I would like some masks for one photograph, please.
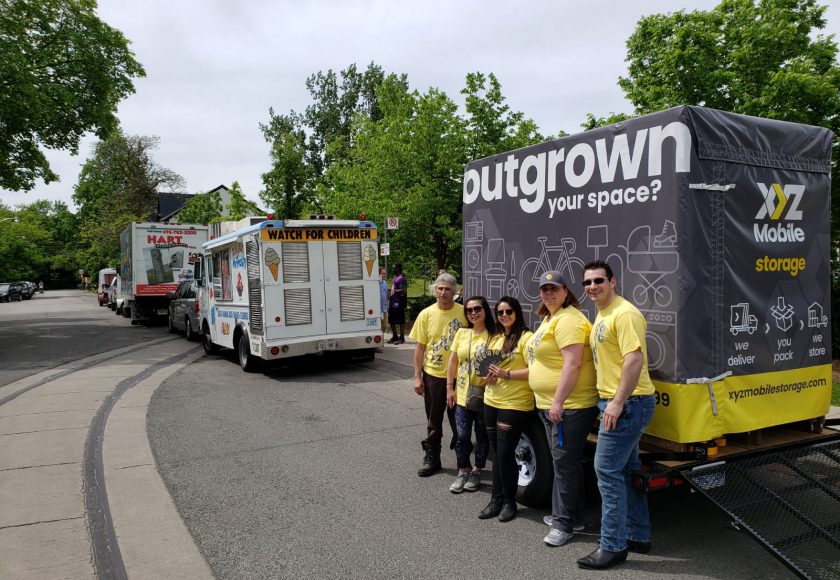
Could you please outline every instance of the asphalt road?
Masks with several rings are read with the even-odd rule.
[[[293,368],[251,375],[242,372],[231,355],[203,357],[163,383],[152,398],[147,417],[147,434],[160,472],[180,514],[217,578],[420,578],[462,576],[487,578],[604,577],[603,573],[579,571],[574,561],[596,547],[598,527],[597,497],[592,497],[587,513],[588,528],[564,548],[547,548],[541,541],[548,528],[541,523],[544,510],[521,509],[519,518],[507,524],[475,518],[488,499],[489,476],[480,492],[455,496],[447,491],[455,472],[453,452],[444,452],[445,472],[424,480],[415,475],[422,456],[419,444],[424,432],[422,400],[410,390],[410,347],[390,348],[372,364],[330,364],[317,358]],[[626,564],[608,573],[609,578],[789,578],[793,575],[747,536],[731,527],[727,518],[701,496],[684,491],[653,494],[651,503],[655,547],[651,555],[632,555]],[[77,291],[47,292],[26,303],[0,304],[0,386],[53,367],[145,340],[167,337],[166,329],[137,327],[95,304],[95,296]]]
[[[162,336],[166,329],[131,326],[129,320],[116,315],[106,307],[96,307],[97,295],[76,290],[48,291],[41,294],[35,294],[30,301],[0,303],[0,387],[27,376],[96,354]]]
[[[202,358],[162,384],[151,401],[147,430],[160,472],[185,522],[217,578],[428,578],[457,576],[489,578],[603,577],[603,573],[580,571],[574,561],[596,547],[599,510],[594,496],[587,511],[588,530],[562,548],[547,548],[541,541],[548,528],[541,523],[544,511],[523,508],[514,522],[480,521],[476,516],[489,499],[489,474],[484,475],[485,487],[473,494],[452,495],[447,489],[455,473],[453,452],[444,452],[445,472],[424,480],[415,474],[422,457],[419,442],[425,429],[421,398],[411,392],[408,366],[381,359],[365,364],[328,364],[317,358],[291,369],[251,375],[242,372],[231,355]],[[627,563],[608,574],[612,578],[791,578],[792,574],[746,535],[734,529],[725,515],[700,496],[684,490],[654,494],[651,503],[655,547],[651,555],[631,555]]]

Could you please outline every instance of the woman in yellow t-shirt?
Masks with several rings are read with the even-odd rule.
[[[479,514],[479,518],[487,519],[498,515],[499,521],[506,522],[517,516],[516,496],[519,472],[515,456],[516,448],[525,424],[534,408],[534,397],[528,383],[528,371],[525,359],[526,347],[532,335],[526,325],[521,306],[516,298],[505,296],[500,299],[495,308],[498,330],[488,343],[491,359],[496,363],[491,365],[485,395],[485,423],[491,447],[495,455],[493,463],[493,484],[490,502]]]
[[[467,300],[464,309],[467,320],[467,327],[458,329],[453,339],[447,370],[446,388],[447,392],[447,403],[450,408],[455,407],[456,435],[455,449],[458,469],[458,475],[449,488],[452,493],[460,493],[464,491],[476,491],[480,486],[480,472],[485,466],[488,453],[488,438],[485,428],[483,404],[479,410],[471,410],[467,408],[467,392],[470,385],[484,387],[485,381],[478,372],[478,360],[484,357],[488,338],[495,333],[496,327],[485,298],[478,296]],[[474,427],[476,437],[474,467],[470,463],[470,453],[474,450],[470,435]]]
[[[537,408],[544,423],[554,466],[554,484],[552,498],[552,515],[543,519],[552,528],[543,541],[550,546],[561,546],[571,539],[575,530],[584,529],[583,513],[584,499],[581,458],[586,438],[598,413],[596,404],[599,398],[596,388],[596,378],[589,338],[591,323],[580,310],[578,300],[559,273],[549,270],[540,277],[540,294],[542,303],[537,312],[543,319],[527,349],[530,386],[534,393]]]

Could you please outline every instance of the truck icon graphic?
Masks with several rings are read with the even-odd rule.
[[[749,313],[749,303],[745,302],[731,305],[730,328],[730,332],[735,336],[742,332],[746,332],[751,335],[754,333],[758,326],[757,317]]]

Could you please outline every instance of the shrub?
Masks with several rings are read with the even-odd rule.
[[[413,297],[408,298],[407,305],[406,319],[410,321],[416,319],[418,314],[424,309],[437,301],[434,296],[426,295],[421,296]]]

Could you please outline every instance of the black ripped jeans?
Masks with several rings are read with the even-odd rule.
[[[490,448],[494,452],[493,469],[492,500],[515,505],[519,472],[515,457],[515,452],[525,424],[531,412],[505,409],[498,409],[485,403],[485,427],[489,438]]]

